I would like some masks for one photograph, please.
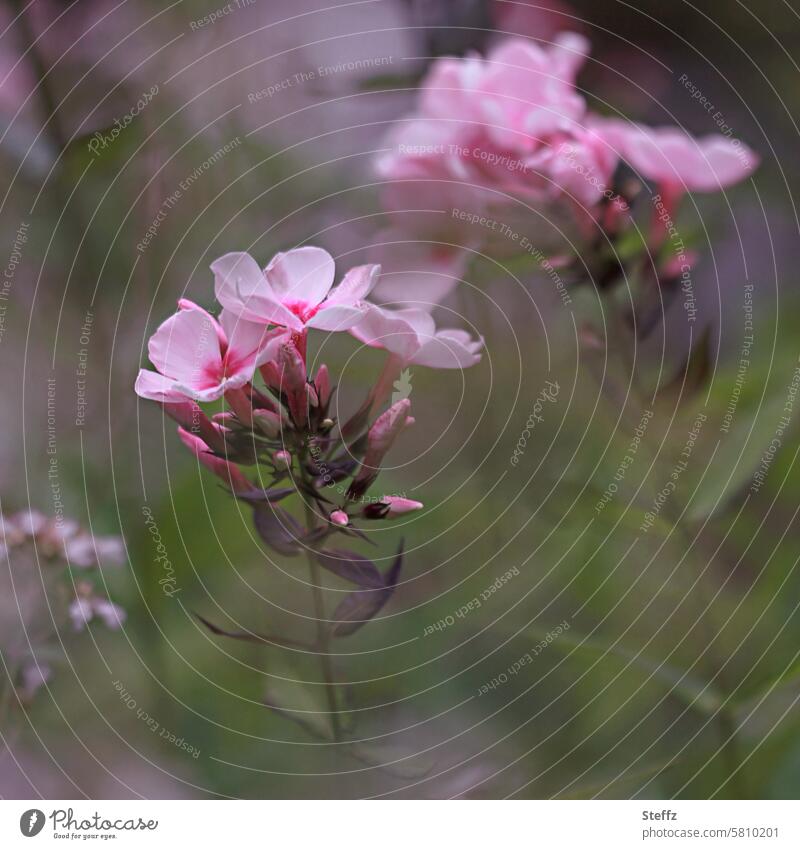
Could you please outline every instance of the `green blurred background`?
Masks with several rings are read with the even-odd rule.
[[[760,490],[752,480],[778,428],[798,362],[795,182],[798,17],[786,4],[589,3],[235,2],[214,23],[197,24],[221,3],[61,3],[3,4],[0,158],[4,255],[9,257],[21,222],[30,228],[10,289],[2,338],[2,510],[52,509],[46,416],[48,378],[56,379],[56,453],[67,512],[97,533],[123,535],[130,563],[103,572],[112,598],[129,612],[122,632],[63,633],[63,658],[52,680],[25,709],[13,703],[4,711],[0,790],[4,797],[522,797],[795,797],[800,791],[800,687],[797,405]],[[365,751],[325,744],[262,705],[266,686],[279,687],[298,709],[319,697],[317,666],[299,653],[227,641],[209,634],[192,616],[301,637],[311,629],[307,566],[262,551],[247,516],[188,455],[155,405],[138,401],[131,388],[149,336],[182,295],[212,306],[211,261],[228,250],[247,250],[261,260],[298,243],[322,244],[336,256],[339,271],[365,260],[384,221],[371,164],[389,125],[412,109],[416,83],[435,56],[484,48],[506,32],[546,39],[561,29],[580,29],[594,46],[579,83],[594,106],[653,124],[679,123],[698,135],[719,129],[677,80],[686,73],[763,160],[753,182],[687,203],[679,225],[701,255],[693,279],[699,309],[694,339],[708,327],[712,363],[693,393],[653,395],[688,355],[687,324],[678,304],[657,334],[637,350],[634,382],[624,339],[604,329],[609,309],[590,284],[563,303],[546,275],[525,264],[477,259],[442,315],[485,336],[486,356],[464,375],[413,368],[411,398],[417,425],[397,448],[381,487],[423,500],[427,509],[412,522],[377,534],[380,557],[389,558],[403,535],[408,553],[401,584],[379,620],[338,644],[337,665]],[[357,404],[380,368],[380,357],[341,337],[311,345],[340,378],[341,404]],[[707,415],[689,465],[663,513],[645,534],[639,525],[672,471],[699,411]],[[745,327],[742,292],[753,283],[754,343],[731,427],[720,431],[735,388]],[[654,411],[642,445],[609,505],[597,510],[646,408]],[[515,468],[508,461],[547,380],[560,386]],[[152,510],[180,591],[169,598],[142,508]],[[93,133],[108,133],[154,85],[159,91],[107,146],[92,152]],[[163,738],[121,700],[115,680],[156,723],[186,745]],[[86,349],[86,421],[76,425],[78,367]],[[543,640],[547,646],[505,683],[478,694]],[[517,571],[475,611],[454,614],[510,570]],[[593,346],[578,331],[589,322],[600,336]],[[316,69],[311,79],[263,91]],[[137,249],[155,220],[158,230],[143,250]],[[450,615],[454,624],[424,634]]]

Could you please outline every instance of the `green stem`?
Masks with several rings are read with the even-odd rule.
[[[310,578],[317,632],[316,639],[316,649],[319,655],[334,739],[338,742],[341,738],[341,728],[335,679],[332,666],[329,643],[329,632],[327,627],[324,600],[321,584],[320,568],[312,552],[307,548],[306,555],[310,570]],[[315,524],[315,517],[311,507],[306,501],[305,508],[307,531],[312,531]]]

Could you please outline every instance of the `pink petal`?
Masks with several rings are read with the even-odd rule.
[[[255,366],[255,362],[248,364],[248,369],[211,385],[200,388],[186,385],[179,382],[175,384],[176,390],[201,403],[206,403],[217,400],[229,391],[241,388],[251,381]]]
[[[230,342],[228,348],[226,360],[242,364],[241,373],[245,373],[249,381],[255,368],[272,359],[276,356],[280,342],[286,338],[288,332],[281,328],[267,329],[266,325],[239,318],[226,309],[220,315],[220,322]],[[227,376],[231,377],[238,373],[228,370]]]
[[[484,73],[484,63],[480,58],[469,57],[464,59],[444,58],[435,61],[422,83],[420,93],[420,106],[422,114],[432,118],[460,121],[476,120],[474,90]]]
[[[643,178],[673,185],[686,191],[717,191],[743,179],[754,170],[758,163],[757,155],[743,144],[720,135],[712,135],[697,139],[674,127],[650,128],[617,120],[598,121],[598,131]]]
[[[234,252],[225,255],[210,265],[215,277],[215,293],[219,302],[234,314],[244,319],[263,324],[275,323],[301,330],[302,322],[288,309],[280,303],[264,273],[249,254],[241,252]]]
[[[584,63],[590,51],[590,41],[580,34],[567,32],[558,34],[548,51],[550,64],[554,74],[567,82],[573,83],[577,74]]]
[[[312,318],[306,323],[306,327],[329,331],[339,331],[348,330],[361,320],[369,307],[364,303],[356,306],[344,305],[337,305],[327,306],[327,301]]]
[[[435,323],[428,313],[420,309],[391,310],[371,305],[366,315],[350,332],[358,339],[369,346],[382,348],[407,360],[415,354],[424,343],[435,334]]]
[[[325,305],[355,305],[369,294],[375,285],[381,270],[380,264],[368,264],[355,267],[348,271],[338,286],[333,290],[325,301]]]
[[[324,300],[333,285],[335,273],[334,259],[325,250],[315,247],[302,247],[275,255],[264,272],[274,294],[275,299],[284,304],[295,302],[315,306]]]
[[[205,385],[205,376],[221,364],[219,340],[215,321],[204,310],[182,310],[173,315],[163,323],[149,341],[148,348],[150,360],[162,374],[174,378],[186,386],[199,387]]]
[[[143,398],[168,403],[177,403],[185,400],[186,396],[175,390],[175,380],[149,370],[141,369],[135,383],[135,393]]]
[[[214,325],[218,338],[221,351],[227,344],[227,338],[222,327],[211,314],[194,302],[186,298],[182,298],[177,301],[179,310],[184,311],[196,311],[202,313]]]
[[[476,342],[467,332],[460,330],[442,330],[437,333],[435,337],[421,347],[411,360],[412,364],[437,368],[466,368],[476,364],[481,359],[480,350],[482,346],[482,340]]]

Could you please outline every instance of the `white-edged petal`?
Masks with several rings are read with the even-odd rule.
[[[145,399],[168,403],[175,403],[185,400],[185,396],[175,389],[175,380],[150,370],[140,369],[134,386],[136,394]]]

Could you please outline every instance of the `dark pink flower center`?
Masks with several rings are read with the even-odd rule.
[[[222,355],[221,360],[209,363],[204,366],[202,370],[203,382],[203,388],[211,388],[218,385],[227,378],[237,373],[241,368],[243,364],[243,359],[232,354],[229,348]]]
[[[300,319],[303,323],[307,323],[319,310],[321,305],[311,305],[302,301],[295,301],[291,302],[285,302],[284,306]]]

